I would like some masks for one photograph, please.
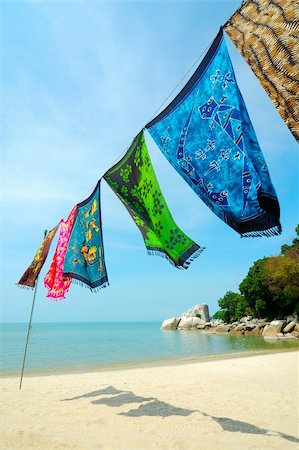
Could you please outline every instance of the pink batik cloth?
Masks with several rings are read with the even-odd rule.
[[[47,296],[55,300],[64,299],[65,295],[68,291],[70,287],[72,279],[69,277],[63,277],[64,262],[67,249],[76,214],[77,212],[77,205],[73,207],[66,221],[62,219],[60,223],[60,232],[57,245],[51,265],[44,279],[44,284],[48,291]]]

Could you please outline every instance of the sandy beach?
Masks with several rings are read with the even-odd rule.
[[[1,449],[127,449],[208,450],[227,449],[231,450],[260,449],[266,450],[299,449],[298,422],[298,351],[280,353],[151,367],[143,367],[87,373],[30,377],[24,377],[22,391],[18,389],[19,378],[1,378]]]

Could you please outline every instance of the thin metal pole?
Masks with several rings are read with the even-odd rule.
[[[31,324],[32,322],[32,318],[35,304],[35,300],[37,291],[39,276],[38,276],[36,280],[33,297],[31,310],[29,322],[28,326],[26,342],[25,347],[24,355],[23,360],[22,369],[19,387],[19,390],[21,390],[24,371],[26,358],[28,345],[29,342],[30,332],[32,328]],[[47,230],[45,230],[44,234],[44,238],[45,238],[47,234]]]

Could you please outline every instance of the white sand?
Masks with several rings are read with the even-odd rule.
[[[298,352],[283,353],[164,366],[104,371],[89,373],[31,377],[24,377],[22,391],[18,390],[19,379],[15,378],[1,378],[1,449],[85,449],[172,450],[176,449],[217,450],[276,449],[283,450],[299,448],[298,429]]]

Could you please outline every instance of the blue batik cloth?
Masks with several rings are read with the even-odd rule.
[[[70,277],[81,284],[82,283],[94,291],[109,284],[107,274],[104,257],[104,252],[102,231],[100,200],[100,180],[90,196],[85,200],[77,205],[77,212],[67,249],[65,259],[63,276]]]
[[[145,126],[165,156],[177,171],[215,214],[243,236],[268,236],[280,234],[281,230],[279,219],[280,213],[278,200],[269,175],[268,169],[260,148],[243,99],[237,84],[221,28],[205,57],[187,84],[172,102],[154,119]]]

